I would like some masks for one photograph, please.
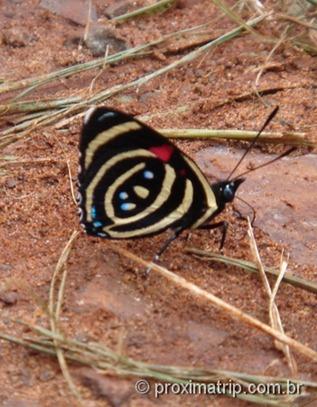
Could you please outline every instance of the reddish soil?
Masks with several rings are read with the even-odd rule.
[[[107,240],[88,237],[82,231],[70,255],[62,323],[66,332],[77,339],[101,342],[135,359],[153,363],[203,367],[277,376],[291,376],[284,355],[276,349],[272,338],[239,322],[202,300],[198,300],[153,271],[145,282],[142,268],[113,252]],[[0,173],[0,288],[0,330],[19,336],[28,330],[13,323],[13,318],[46,325],[47,318],[41,306],[47,302],[51,277],[59,257],[73,230],[79,228],[78,216],[71,196],[67,165],[68,158],[75,181],[78,158],[78,145],[81,123],[79,118],[62,129],[48,126],[32,132],[28,138],[8,146],[1,154],[12,155],[26,162],[4,167],[6,172]],[[270,111],[256,96],[214,107],[217,103],[251,91],[259,70],[273,46],[251,35],[245,35],[216,48],[191,63],[107,101],[108,105],[138,115],[164,112],[188,104],[193,104],[187,112],[153,116],[152,127],[259,129]],[[87,48],[78,46],[77,38],[83,37],[84,27],[40,7],[38,1],[3,0],[0,10],[0,77],[4,80],[14,80],[42,74],[94,58]],[[217,251],[219,246],[219,232],[194,231],[182,235],[162,257],[161,262],[171,270],[258,319],[268,323],[267,298],[259,277],[234,268],[198,259],[184,252],[186,245]],[[316,58],[284,43],[272,55],[273,68],[264,71],[260,81],[260,89],[274,89],[263,97],[265,102],[280,106],[280,114],[269,129],[307,131],[309,141],[316,140],[317,107],[316,102]],[[76,405],[60,371],[57,361],[8,342],[0,341],[0,404],[4,406],[65,406]],[[71,365],[71,373],[88,406],[248,406],[254,404],[228,398],[199,396],[165,396],[158,400],[124,391],[132,388],[136,379],[104,381],[91,369]],[[118,26],[115,33],[131,47],[158,38],[164,34],[215,20],[209,33],[212,39],[235,26],[226,18],[216,19],[220,12],[208,1],[182,0],[179,5],[163,14],[138,18]],[[317,351],[316,295],[283,283],[278,293],[277,301],[286,334]],[[164,44],[159,52],[108,67],[95,81],[95,89],[103,89],[139,77],[179,58],[188,50],[167,51]],[[289,269],[307,280],[317,280],[316,262],[310,260],[306,262],[304,252],[296,262],[292,253],[294,246],[267,233],[258,221],[254,232],[264,263],[269,266],[278,265],[282,247],[290,252]],[[239,218],[232,206],[218,218],[231,222],[224,250],[225,255],[251,260],[246,221]],[[27,97],[50,98],[88,94],[89,86],[99,71],[89,71],[41,88]],[[126,248],[148,261],[166,238],[165,234],[153,238],[115,242],[118,246]],[[317,364],[295,352],[300,379],[317,380]],[[178,141],[177,145],[195,159],[198,152],[217,143],[209,141]],[[269,193],[262,197],[260,183],[252,203],[260,213],[271,204]],[[296,219],[310,209],[305,206],[305,189],[293,195],[291,205],[299,208]],[[282,33],[284,25],[266,21],[258,30],[265,35]],[[316,249],[316,220],[309,225],[309,260]],[[316,185],[316,156],[311,154],[314,161],[305,175]],[[101,17],[111,2],[98,1],[95,9]],[[282,193],[275,185],[284,181],[277,176],[270,195]],[[267,153],[283,151],[281,147],[270,146],[262,149]],[[301,243],[305,241],[304,229],[294,237]],[[244,144],[225,143],[228,149],[234,150]],[[298,149],[297,156],[306,154],[308,149]],[[298,172],[297,187],[304,183]],[[264,182],[265,169],[258,182]],[[48,159],[38,164],[34,159]]]

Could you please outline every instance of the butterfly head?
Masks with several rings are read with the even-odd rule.
[[[232,202],[235,196],[235,194],[238,188],[245,180],[245,178],[237,178],[237,179],[229,181],[229,180],[219,182],[212,185],[212,189],[216,197],[217,202],[218,210],[222,210],[224,207],[226,203]]]

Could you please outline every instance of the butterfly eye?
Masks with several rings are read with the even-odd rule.
[[[226,202],[230,202],[234,197],[234,192],[231,184],[226,184],[223,190],[223,195]]]

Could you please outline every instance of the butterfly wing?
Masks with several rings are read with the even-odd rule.
[[[127,114],[102,107],[88,111],[85,118],[80,143],[79,196],[79,205],[81,213],[81,222],[89,234],[109,238],[129,238],[157,234],[168,228],[181,229],[198,227],[212,217],[217,209],[215,196],[207,180],[195,163],[161,134]]]

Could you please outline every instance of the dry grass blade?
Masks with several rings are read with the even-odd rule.
[[[297,17],[281,13],[275,16],[277,19],[289,21],[302,26],[308,28],[308,29],[317,30],[317,26],[315,25],[299,19]]]
[[[272,291],[270,298],[270,307],[269,305],[270,319],[273,320],[276,316],[277,322],[277,328],[280,327],[281,331],[284,332],[279,312],[276,312],[277,308],[275,304],[275,298],[281,283],[287,270],[288,263],[284,260],[283,255],[283,250],[281,254],[280,268],[280,272]],[[296,376],[298,372],[298,369],[296,361],[288,346],[284,346],[282,345],[281,349],[284,353],[288,362],[289,367],[291,372],[292,372],[293,376]],[[276,347],[278,348],[280,347],[280,343],[276,341]]]
[[[317,351],[316,351],[286,335],[274,329],[255,318],[245,313],[239,309],[231,305],[214,295],[170,271],[165,268],[154,263],[149,263],[148,261],[144,260],[127,250],[118,247],[112,244],[111,246],[113,250],[134,261],[146,267],[151,266],[151,268],[180,287],[190,292],[194,296],[205,299],[221,310],[229,314],[232,318],[237,319],[246,324],[252,327],[260,330],[271,336],[275,339],[291,347],[298,352],[317,362]]]
[[[317,29],[310,19],[309,13],[307,12],[297,18],[297,17],[292,15],[286,14],[278,13],[274,10],[271,15],[271,18],[276,20],[276,24],[283,20],[294,25],[296,24],[311,30],[316,30]],[[237,14],[233,9],[229,7],[225,1],[221,0],[211,0],[226,16],[239,25],[243,25],[243,20],[240,16],[241,12]],[[294,39],[290,36],[286,40],[290,42],[296,47],[302,48],[304,51],[313,55],[317,55],[317,49],[312,44],[301,41],[297,39],[296,35]],[[245,27],[247,31],[249,31],[263,42],[279,42],[279,38],[284,34],[281,34],[276,38],[266,36],[261,34],[257,32],[251,27]],[[261,15],[265,10],[263,4],[255,0],[252,7],[257,13]],[[295,4],[299,4],[301,2],[288,2],[289,5]],[[306,0],[312,4],[314,4],[315,0]],[[247,4],[247,2],[243,0],[242,5]],[[302,2],[304,4],[306,3]]]
[[[62,252],[55,269],[52,277],[49,296],[49,311],[50,323],[52,332],[58,334],[60,333],[59,326],[59,320],[64,293],[67,272],[66,263],[74,241],[78,235],[79,231],[74,231]],[[54,338],[53,340],[59,364],[65,379],[71,391],[77,399],[80,404],[83,405],[81,396],[76,387],[69,372],[64,354],[58,339]],[[57,282],[59,278],[61,280],[59,288],[57,290]],[[58,290],[57,300],[55,298],[55,291]]]
[[[276,43],[272,49],[269,53],[264,63],[260,69],[257,75],[254,86],[254,90],[259,99],[261,100],[264,105],[267,105],[258,90],[259,84],[260,79],[263,73],[269,64],[269,62],[273,55],[276,50],[286,41],[288,32],[289,30],[289,26],[287,26],[284,30],[281,36],[281,37]]]
[[[122,22],[132,18],[147,14],[153,14],[158,13],[164,11],[172,6],[175,2],[175,0],[160,0],[155,3],[138,9],[128,13],[115,17],[111,19],[118,22]]]
[[[103,65],[97,74],[92,80],[89,87],[89,94],[92,94],[94,88],[97,81],[99,77],[103,74],[107,67],[106,61],[108,57],[109,53],[109,45],[107,45],[104,58],[105,61]]]
[[[29,135],[30,130],[34,131],[37,128],[50,124],[55,123],[63,119],[67,116],[73,116],[79,114],[89,106],[104,102],[107,99],[123,91],[134,87],[138,87],[157,77],[194,60],[210,49],[234,38],[241,34],[245,28],[239,27],[213,40],[173,62],[151,73],[130,82],[116,85],[109,89],[99,92],[85,100],[81,100],[76,103],[72,100],[69,107],[61,106],[59,111],[48,114],[44,111],[43,116],[29,122],[18,125],[11,129],[4,131],[0,134],[0,149],[20,139]],[[248,25],[255,26],[267,16],[261,16],[247,22]],[[52,105],[56,106],[59,101],[51,101],[49,103],[50,109]],[[31,109],[34,109],[34,102],[29,102]]]
[[[209,260],[214,261],[220,262],[225,264],[235,266],[245,270],[246,271],[252,273],[259,273],[255,263],[245,260],[238,259],[222,255],[221,254],[207,251],[196,248],[191,247],[184,250],[187,252],[195,255],[201,258],[205,258]],[[284,275],[283,282],[316,294],[317,294],[317,284],[315,283],[293,275],[288,272]],[[276,269],[270,268],[265,268],[265,273],[279,278],[279,273]]]
[[[86,24],[83,38],[85,42],[87,39],[88,35],[92,21],[92,0],[88,0],[88,7],[87,20]]]
[[[142,55],[142,53],[149,50],[153,47],[173,38],[178,38],[179,36],[191,34],[209,25],[210,23],[200,25],[167,34],[158,39],[145,44],[122,51],[111,55],[106,58],[103,57],[84,63],[73,65],[69,67],[61,69],[57,71],[37,77],[28,78],[12,82],[5,82],[0,87],[0,94],[5,93],[24,88],[28,88],[25,91],[18,95],[15,99],[20,98],[38,87],[59,79],[66,77],[69,77],[75,74],[102,67],[106,64],[115,63],[123,60],[127,58],[131,58],[137,56]]]
[[[35,100],[33,101],[15,102],[7,104],[0,105],[0,115],[5,115],[16,113],[21,113],[28,112],[26,113],[40,112],[50,110],[56,110],[64,108],[70,105],[75,104],[81,101],[81,97],[72,97],[65,99],[61,99],[42,101]]]
[[[261,258],[258,250],[253,231],[249,218],[248,219],[248,233],[250,241],[250,245],[251,251],[255,259],[266,292],[268,296],[269,302],[269,310],[270,324],[274,329],[279,331],[284,335],[284,330],[282,322],[275,300],[276,294],[281,281],[282,280],[287,268],[287,263],[281,260],[281,268],[279,276],[273,292],[268,281]],[[288,364],[293,376],[297,376],[297,365],[288,345],[284,343],[281,343],[275,340],[275,345],[277,349],[283,352],[288,362]]]
[[[56,356],[56,350],[52,339],[57,339],[64,351],[65,357],[69,360],[96,368],[101,373],[122,376],[130,376],[146,378],[173,383],[196,383],[200,386],[206,382],[210,385],[220,383],[230,383],[243,391],[235,393],[236,398],[244,399],[257,404],[280,406],[287,406],[305,398],[310,398],[317,390],[317,383],[293,379],[276,377],[253,375],[242,372],[236,372],[214,369],[159,365],[145,363],[116,354],[104,345],[91,343],[84,343],[56,334],[44,328],[22,323],[40,336],[19,338],[0,332],[0,338],[32,349],[48,355]],[[247,394],[250,384],[257,385],[269,384],[279,391],[263,394]],[[288,384],[290,380],[300,391],[293,395],[287,395]],[[232,392],[225,395],[233,397]]]
[[[180,138],[193,139],[197,138],[202,139],[219,139],[242,140],[251,140],[257,135],[257,131],[238,130],[234,129],[230,130],[220,129],[200,129],[160,129],[158,130],[167,137],[176,138]],[[302,132],[263,132],[258,139],[259,142],[282,143],[296,145],[304,145],[311,144],[306,138],[306,133]]]
[[[75,191],[72,179],[72,174],[69,160],[67,158],[66,162],[68,170],[68,174],[70,189],[73,202],[77,208],[77,201],[75,193]]]
[[[242,26],[248,31],[255,35],[256,37],[261,38],[265,38],[258,33],[253,29],[254,28],[248,26],[246,22],[241,18],[239,14],[235,12],[232,8],[229,7],[225,1],[221,0],[210,0],[221,10],[222,10],[225,15],[233,21],[240,26]]]
[[[155,71],[129,83],[115,86],[111,89],[107,89],[106,91],[98,93],[87,101],[88,104],[92,104],[99,103],[123,90],[125,90],[131,87],[139,86],[143,85],[149,81],[178,67],[193,61],[202,55],[207,51],[212,48],[222,44],[234,38],[239,35],[244,31],[244,27],[239,27],[213,40],[193,51],[189,53],[177,60],[168,65],[161,68]],[[251,20],[247,22],[248,26],[254,26],[267,17],[267,15],[264,15]]]
[[[302,49],[306,52],[314,56],[317,56],[317,47],[313,46],[313,45],[302,40],[293,40],[294,45],[297,47]]]
[[[14,321],[29,328],[37,336],[31,336],[27,334],[22,337],[17,337],[0,332],[0,338],[32,349],[38,352],[57,357],[69,386],[71,386],[72,381],[67,368],[66,359],[72,361],[95,368],[101,373],[122,376],[149,378],[156,380],[188,385],[196,383],[200,388],[205,383],[216,386],[220,383],[230,383],[236,393],[228,390],[223,395],[246,400],[258,404],[278,406],[287,406],[305,398],[311,398],[313,393],[317,391],[317,383],[292,379],[292,383],[299,389],[296,394],[288,395],[289,378],[282,378],[252,375],[241,372],[235,372],[202,368],[157,365],[138,361],[124,356],[113,351],[104,345],[97,343],[88,343],[68,338],[58,330],[58,320],[60,315],[66,277],[66,262],[73,244],[78,232],[74,232],[61,255],[52,278],[49,306],[50,310],[51,330],[21,321]],[[191,293],[210,299],[212,295],[163,268],[153,264],[152,268],[184,288],[189,289]],[[256,386],[266,384],[279,390],[265,393],[248,393],[251,384]],[[112,245],[116,251],[144,265],[149,263],[141,259],[126,250],[117,248]],[[231,313],[234,309],[240,319],[245,320],[245,315],[227,304],[225,308]],[[247,316],[248,323],[254,324],[252,320],[258,321]],[[57,288],[57,281],[60,277],[62,283]],[[284,335],[284,339],[288,338],[296,345],[296,341],[294,341]],[[57,299],[54,291],[58,291]],[[76,393],[76,388],[71,390]]]

